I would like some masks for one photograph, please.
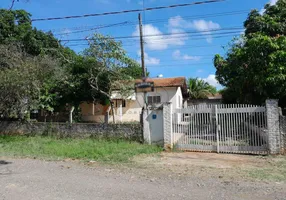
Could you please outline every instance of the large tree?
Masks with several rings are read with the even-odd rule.
[[[50,111],[69,105],[71,119],[74,108],[78,112],[79,104],[84,101],[96,101],[104,104],[111,101],[111,91],[116,87],[123,91],[128,91],[130,84],[121,84],[120,80],[129,80],[141,77],[141,69],[138,63],[130,58],[123,49],[120,43],[111,38],[96,33],[92,38],[88,39],[90,46],[81,54],[77,54],[70,49],[62,46],[57,38],[56,39],[50,31],[46,33],[33,28],[30,19],[31,15],[23,10],[10,10],[0,9],[0,77],[2,96],[0,95],[3,101],[0,104],[0,114],[7,116],[12,116],[19,117],[21,112],[18,109],[27,111],[40,108]],[[9,104],[9,102],[17,102],[14,104]],[[29,78],[26,77],[30,74]]]
[[[31,14],[23,10],[12,10],[0,9],[0,44],[9,44],[14,43],[21,44],[24,51],[30,55],[36,56],[41,55],[48,55],[52,57],[60,58],[63,64],[64,63],[72,62],[70,61],[77,55],[73,51],[68,48],[62,46],[57,38],[55,38],[51,32],[45,32],[38,30],[32,26],[31,19]]]
[[[265,12],[261,14],[256,10],[251,11],[247,19],[244,24],[245,30],[245,34],[238,38],[234,39],[224,58],[217,54],[214,59],[214,64],[217,70],[216,72],[216,76],[220,84],[221,84],[227,88],[222,95],[232,103],[242,103],[261,104],[268,98],[276,98],[282,100],[286,95],[286,39],[285,35],[286,31],[286,0],[278,0],[277,4],[272,6],[268,3],[265,7]],[[284,104],[281,100],[279,104]]]
[[[112,102],[112,91],[117,90],[121,95],[124,99],[124,96],[128,96],[130,92],[134,89],[134,82],[131,81],[135,78],[141,77],[141,69],[139,64],[128,56],[126,52],[122,47],[121,43],[117,41],[110,37],[99,34],[95,34],[94,36],[88,39],[90,47],[85,50],[83,55],[87,58],[95,59],[95,63],[90,67],[89,72],[89,82],[95,96],[99,99],[103,99],[107,101],[105,102]],[[113,114],[113,122],[114,120],[114,116]],[[111,103],[112,111],[113,108]]]
[[[30,111],[34,109],[44,109],[52,112],[57,103],[57,98],[59,98],[59,94],[54,89],[64,81],[64,72],[56,59],[52,59],[48,56],[32,56],[25,53],[19,46],[11,45],[0,45],[0,53],[1,57],[0,62],[0,114],[6,118],[24,118],[25,116],[29,117]]]

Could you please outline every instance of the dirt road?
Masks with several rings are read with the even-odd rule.
[[[48,161],[29,159],[18,159],[0,158],[0,199],[11,200],[37,200],[51,200],[55,199],[59,200],[86,199],[167,199],[215,199],[219,200],[228,199],[257,199],[261,200],[278,199],[286,199],[286,185],[282,182],[257,182],[237,180],[226,180],[220,177],[212,177],[188,174],[187,176],[172,173],[169,171],[152,170],[152,168],[136,167],[130,167],[105,166],[94,163],[84,164],[80,162],[70,161]]]

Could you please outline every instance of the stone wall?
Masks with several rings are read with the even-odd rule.
[[[34,123],[24,123],[16,121],[0,121],[0,134],[19,135],[39,135],[50,136],[63,137],[84,138],[88,137],[105,138],[121,138],[141,142],[143,141],[142,129],[140,124],[102,124],[80,123],[76,123],[71,125],[67,123],[38,123],[40,122]]]

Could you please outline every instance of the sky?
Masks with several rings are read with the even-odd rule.
[[[275,4],[277,0],[227,0],[222,2],[199,5],[142,12],[143,31],[144,37],[145,61],[147,69],[150,73],[150,77],[156,77],[161,74],[165,77],[170,77],[183,76],[203,79],[218,88],[222,88],[215,79],[215,68],[213,65],[213,59],[215,54],[225,55],[228,46],[234,37],[238,36],[243,33],[243,24],[250,10],[256,9],[263,13],[263,8],[266,3]],[[75,19],[33,22],[33,25],[39,29],[45,31],[51,30],[58,39],[65,40],[80,39],[89,37],[96,32],[113,37],[132,36],[131,38],[120,39],[124,48],[127,52],[129,56],[136,60],[140,61],[140,47],[138,23],[138,13],[129,13],[125,14],[93,17]],[[20,0],[20,2],[16,2],[13,9],[23,9],[32,14],[32,19],[41,18],[68,16],[136,9],[177,4],[189,3],[204,0],[102,0]],[[61,43],[80,53],[87,47],[86,41],[67,41]],[[11,0],[1,0],[0,4],[0,8],[8,8],[11,4]]]

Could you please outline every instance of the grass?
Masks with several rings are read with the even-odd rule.
[[[245,170],[248,176],[257,180],[276,181],[285,181],[286,179],[286,157],[284,156],[273,156],[275,157],[270,156],[266,158],[265,161],[264,165],[258,168],[258,167],[253,169]]]
[[[73,139],[69,138],[61,139],[57,139],[50,137],[42,137],[38,136],[34,137],[18,136],[0,136],[0,156],[9,156],[32,157],[44,158],[57,159],[63,159],[67,158],[85,160],[91,160],[105,162],[130,162],[133,157],[140,154],[151,154],[160,152],[163,149],[157,146],[153,146],[142,144],[136,142],[132,142],[121,140],[88,139]]]

